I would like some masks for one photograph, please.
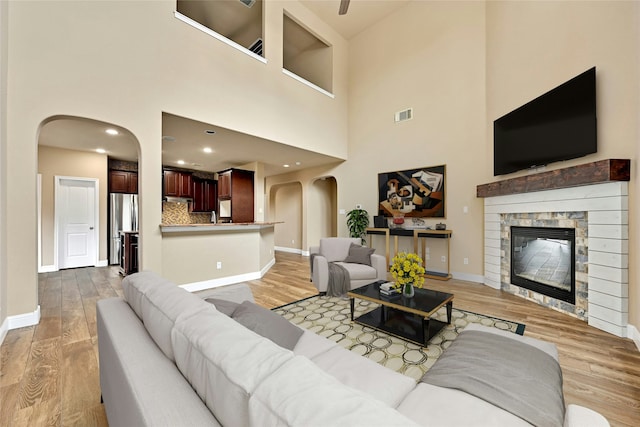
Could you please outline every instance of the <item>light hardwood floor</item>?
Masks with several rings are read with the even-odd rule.
[[[0,401],[0,426],[41,426],[45,425],[72,426],[108,426],[103,407],[100,403],[95,307],[97,299],[122,295],[121,280],[114,268],[75,269],[39,275],[39,295],[42,317],[40,325],[9,331],[1,348]],[[588,326],[584,322],[483,285],[452,280],[447,282],[428,280],[427,287],[455,293],[454,307],[520,322],[526,324],[526,335],[554,342],[558,346],[564,378],[565,402],[580,404],[594,409],[606,416],[613,426],[640,426],[640,354],[632,341],[616,337]],[[308,258],[293,254],[276,252],[276,265],[260,280],[249,282],[257,302],[266,307],[271,308],[316,294],[315,289],[309,281]]]

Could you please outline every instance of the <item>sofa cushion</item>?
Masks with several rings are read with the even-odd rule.
[[[171,330],[179,317],[188,317],[203,310],[211,309],[210,305],[206,303],[200,298],[181,288],[177,285],[151,272],[147,271],[126,276],[122,283],[125,299],[143,322],[147,330],[158,346],[169,359],[174,361],[175,359],[171,342]]]
[[[375,252],[375,248],[370,248],[351,243],[349,250],[348,255],[343,262],[346,263],[351,263],[362,264],[366,265],[371,266],[371,255]]]
[[[100,382],[100,391],[104,399],[105,410],[110,426],[220,426],[212,413],[193,391],[192,387],[178,370],[173,362],[167,358],[155,343],[140,320],[128,304],[121,298],[109,298],[96,301],[96,316],[98,335]]]
[[[349,272],[349,276],[351,281],[358,280],[372,280],[372,281],[377,279],[377,270],[370,266],[362,264],[339,262],[335,264],[337,264],[345,268]]]
[[[241,305],[235,302],[216,298],[206,298],[205,301],[214,305],[216,309],[227,316],[231,316],[236,309]]]
[[[245,301],[236,308],[231,316],[237,322],[260,335],[269,339],[280,346],[289,350],[293,350],[304,331],[281,316],[269,310],[248,301]]]
[[[301,336],[293,350],[294,354],[306,357],[312,359],[322,353],[338,345],[333,341],[308,330],[304,330],[303,336]]]
[[[172,340],[178,368],[222,425],[237,426],[249,425],[248,412],[249,398],[259,384],[293,356],[292,352],[284,349],[244,327],[232,319],[211,308],[188,318],[178,320],[172,332]]]
[[[401,374],[368,359],[337,345],[315,357],[311,360],[324,371],[331,375],[344,384],[357,389],[370,395],[392,407],[397,407],[407,394],[416,387],[415,379]]]
[[[419,383],[415,389],[407,395],[398,408],[399,412],[416,422],[425,426],[440,426],[444,425],[459,426],[497,427],[502,426],[509,427],[532,426],[520,418],[485,401],[461,391],[453,389],[439,387],[424,383]],[[443,408],[451,408],[454,404],[454,410],[443,410]]]
[[[320,255],[326,258],[328,262],[343,261],[349,254],[349,248],[352,243],[358,244],[361,240],[357,238],[322,238],[320,241]]]
[[[394,409],[374,399],[362,392],[347,386],[323,371],[307,358],[298,356],[284,363],[280,368],[261,383],[250,398],[249,403],[250,424],[258,426],[383,426],[387,427],[400,426],[406,427],[417,425]]]

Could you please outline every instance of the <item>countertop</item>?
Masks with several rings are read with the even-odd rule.
[[[272,227],[276,224],[283,223],[281,222],[252,222],[250,223],[216,223],[188,224],[160,224],[161,231],[164,233],[187,232],[219,232],[242,231],[250,231],[259,230]]]

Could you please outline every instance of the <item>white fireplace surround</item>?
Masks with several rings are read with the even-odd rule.
[[[485,253],[484,284],[496,289],[501,289],[501,214],[586,211],[588,220],[588,324],[620,337],[627,337],[628,321],[628,182],[613,181],[585,186],[547,190],[491,197],[485,197],[484,244]]]

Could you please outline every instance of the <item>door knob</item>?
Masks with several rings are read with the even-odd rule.
[[[91,230],[92,230],[95,228],[93,227],[88,228]]]

